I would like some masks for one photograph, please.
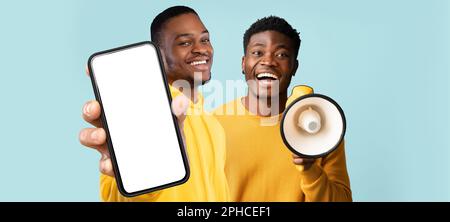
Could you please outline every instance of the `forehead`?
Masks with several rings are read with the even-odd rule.
[[[185,14],[179,15],[170,19],[165,23],[163,27],[162,32],[167,35],[192,34],[196,34],[201,33],[206,30],[206,29],[202,22],[198,16],[192,13],[187,13]]]
[[[248,47],[255,46],[259,46],[257,45],[266,46],[283,46],[288,49],[292,49],[293,51],[293,44],[291,39],[287,36],[277,31],[269,30],[271,31],[265,31],[253,34],[249,40]]]

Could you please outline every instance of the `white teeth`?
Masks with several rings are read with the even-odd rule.
[[[259,73],[261,74],[257,74],[257,78],[259,79],[260,78],[268,77],[270,78],[277,79],[279,78],[275,75],[271,73]]]
[[[195,65],[206,64],[207,63],[206,60],[202,60],[200,61],[195,61],[190,63],[190,65],[195,66]]]

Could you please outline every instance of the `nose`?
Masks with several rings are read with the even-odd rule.
[[[263,56],[260,62],[261,65],[271,66],[275,66],[276,64],[272,54],[267,53],[264,57]]]
[[[211,48],[207,45],[200,43],[195,43],[193,48],[192,49],[192,53],[197,54],[209,54],[209,48]]]

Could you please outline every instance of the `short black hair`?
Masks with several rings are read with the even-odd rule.
[[[243,38],[244,54],[246,53],[247,47],[250,39],[252,35],[262,32],[267,31],[276,31],[280,33],[285,35],[291,39],[294,47],[295,57],[297,57],[300,46],[301,41],[300,37],[300,33],[289,24],[285,19],[275,16],[270,16],[259,19],[248,28],[245,33]]]
[[[162,44],[161,43],[161,37],[160,35],[162,31],[164,24],[170,19],[180,15],[185,14],[192,13],[198,16],[198,15],[195,10],[186,6],[175,6],[168,8],[162,12],[157,15],[153,20],[151,24],[151,40],[158,45]]]

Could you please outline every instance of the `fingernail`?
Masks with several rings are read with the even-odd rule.
[[[97,130],[94,130],[91,134],[90,136],[92,140],[97,140],[98,138],[98,134]]]
[[[81,141],[86,140],[86,136],[87,138],[86,133],[84,130],[80,132],[79,136],[80,140],[83,140]]]
[[[91,107],[90,103],[89,103],[85,104],[85,105],[83,109],[84,109],[84,113],[88,116],[90,116],[91,108]]]

